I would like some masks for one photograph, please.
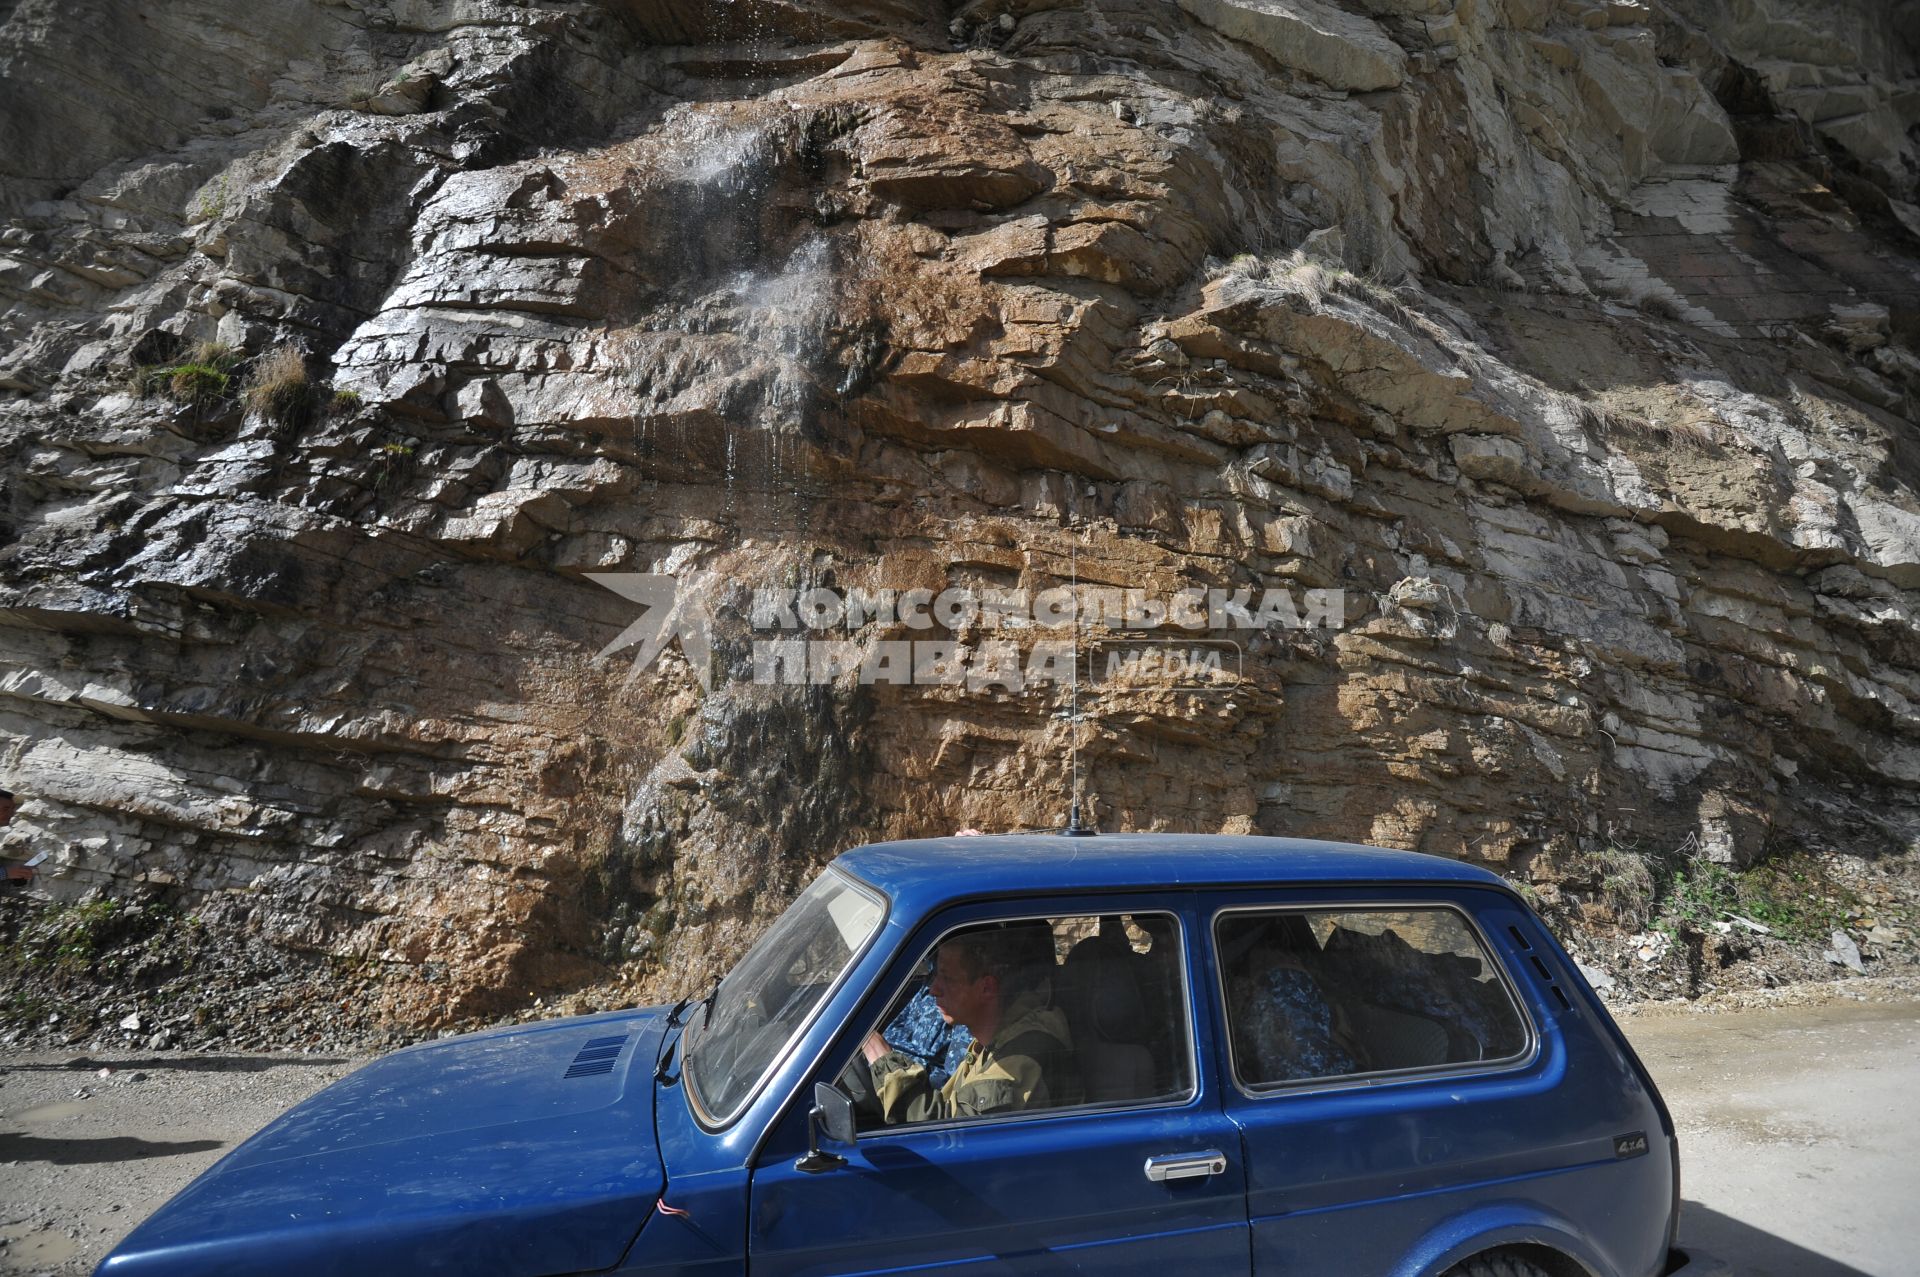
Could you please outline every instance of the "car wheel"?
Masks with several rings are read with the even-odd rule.
[[[1448,1270],[1444,1277],[1550,1277],[1546,1270],[1529,1260],[1517,1256],[1496,1254],[1473,1258]]]

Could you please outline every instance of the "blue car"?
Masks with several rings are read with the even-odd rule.
[[[1038,834],[881,843],[841,854],[705,1000],[485,1032],[397,1051],[306,1100],[229,1154],[130,1234],[97,1270],[104,1277],[373,1277],[377,1274],[543,1277],[586,1273],[792,1275],[946,1271],[1257,1274],[1290,1277],[1654,1277],[1705,1270],[1674,1249],[1680,1172],[1673,1124],[1648,1074],[1559,945],[1501,878],[1463,863],[1411,853],[1303,840],[1219,836]]]

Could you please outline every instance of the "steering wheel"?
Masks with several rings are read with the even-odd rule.
[[[863,1053],[858,1051],[838,1078],[838,1083],[852,1098],[857,1117],[870,1120],[873,1126],[883,1125],[884,1121],[870,1064]]]

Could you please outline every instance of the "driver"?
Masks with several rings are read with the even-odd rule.
[[[871,1067],[882,1115],[888,1124],[939,1120],[1077,1103],[1079,1099],[1066,1016],[1051,1004],[1052,929],[1043,922],[972,931],[952,937],[939,947],[929,991],[945,1021],[966,1027],[974,1039],[956,1070],[942,1088],[932,1088],[925,1067],[890,1049],[878,1033],[870,1034],[861,1047]]]

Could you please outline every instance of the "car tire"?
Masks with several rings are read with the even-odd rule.
[[[1549,1272],[1527,1259],[1517,1256],[1496,1254],[1473,1258],[1448,1270],[1444,1277],[1550,1277]]]

